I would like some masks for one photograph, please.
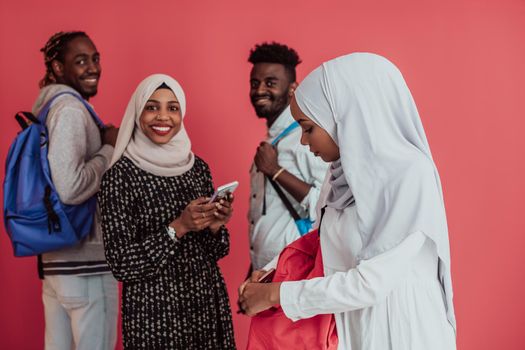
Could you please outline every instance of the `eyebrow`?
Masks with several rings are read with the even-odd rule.
[[[77,54],[74,58],[74,59],[81,58],[85,58],[89,57],[89,55],[84,53],[79,53],[81,54]],[[92,56],[100,56],[100,53],[99,52],[95,52]]]
[[[270,76],[268,77],[263,77],[262,80],[264,81],[273,80],[277,80],[278,82],[279,78],[274,76]],[[250,78],[250,82],[252,82],[257,81],[257,82],[261,81],[260,79],[256,78]]]

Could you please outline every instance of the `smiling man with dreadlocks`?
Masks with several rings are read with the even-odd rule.
[[[45,349],[109,350],[115,348],[118,305],[118,286],[106,263],[98,218],[94,212],[95,220],[90,234],[77,245],[60,250],[43,254],[39,265],[43,278],[43,299],[46,325]],[[77,205],[95,196],[99,189],[102,176],[109,164],[118,132],[116,128],[110,126],[101,131],[82,102],[73,96],[66,94],[58,97],[52,102],[46,124],[49,136],[48,159],[53,182],[62,202],[69,205]],[[100,55],[90,38],[82,31],[55,33],[42,49],[46,70],[45,76],[40,82],[41,89],[32,111],[36,116],[45,103],[61,92],[76,93],[86,100],[96,95],[101,72]]]

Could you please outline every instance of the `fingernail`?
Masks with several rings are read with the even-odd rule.
[[[221,199],[219,203],[222,204],[224,203],[224,200]]]

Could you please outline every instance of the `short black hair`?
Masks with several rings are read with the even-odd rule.
[[[40,81],[39,86],[43,87],[56,82],[51,65],[52,61],[57,60],[63,63],[65,54],[67,50],[67,46],[70,41],[79,37],[85,37],[90,39],[86,33],[82,31],[70,31],[68,32],[58,32],[51,36],[45,45],[45,46],[39,50],[44,54],[44,61],[46,68],[46,73],[43,79]]]
[[[257,44],[254,48],[250,50],[248,61],[253,64],[262,63],[273,63],[282,64],[289,76],[291,82],[296,82],[296,66],[301,63],[299,56],[295,50],[285,45],[275,42],[268,43],[264,42],[261,44]]]

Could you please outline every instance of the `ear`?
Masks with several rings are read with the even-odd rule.
[[[64,66],[61,62],[57,60],[53,60],[51,63],[51,67],[54,75],[57,77],[62,77],[64,74]]]
[[[299,83],[295,82],[291,84],[290,85],[288,90],[288,94],[290,98],[294,96],[295,91],[298,85],[298,84]]]

